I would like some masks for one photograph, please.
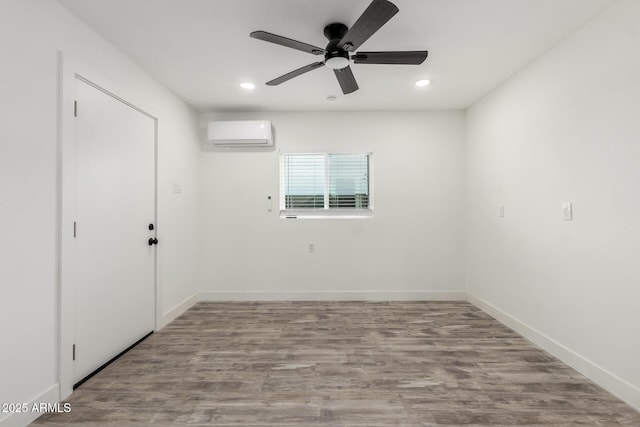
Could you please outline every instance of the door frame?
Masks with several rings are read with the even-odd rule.
[[[58,51],[58,123],[56,173],[57,202],[56,209],[57,224],[56,249],[57,314],[58,372],[59,400],[64,400],[73,393],[74,375],[74,364],[72,358],[72,350],[75,339],[75,291],[76,285],[75,270],[77,262],[76,247],[73,235],[74,221],[77,216],[77,208],[76,168],[77,164],[75,118],[76,81],[80,80],[153,120],[154,127],[154,223],[158,228],[158,118],[141,107],[142,103],[128,101],[116,94],[127,94],[127,90],[85,66],[80,62]],[[154,318],[154,331],[158,329],[159,319],[160,296],[158,289],[158,247],[156,245],[153,258]]]

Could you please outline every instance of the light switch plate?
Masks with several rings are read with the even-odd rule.
[[[562,203],[562,210],[563,220],[568,221],[572,221],[572,202]]]

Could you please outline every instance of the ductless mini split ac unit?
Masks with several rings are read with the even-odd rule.
[[[273,146],[272,127],[270,121],[213,121],[208,123],[207,132],[208,143],[215,146],[240,147],[268,147]]]

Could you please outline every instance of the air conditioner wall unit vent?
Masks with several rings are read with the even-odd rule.
[[[207,138],[210,145],[217,146],[248,147],[268,147],[273,146],[272,126],[270,121],[213,121],[208,123],[207,132]]]

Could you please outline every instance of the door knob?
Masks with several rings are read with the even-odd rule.
[[[156,245],[158,244],[158,239],[156,238],[149,238],[148,243],[149,246]]]

